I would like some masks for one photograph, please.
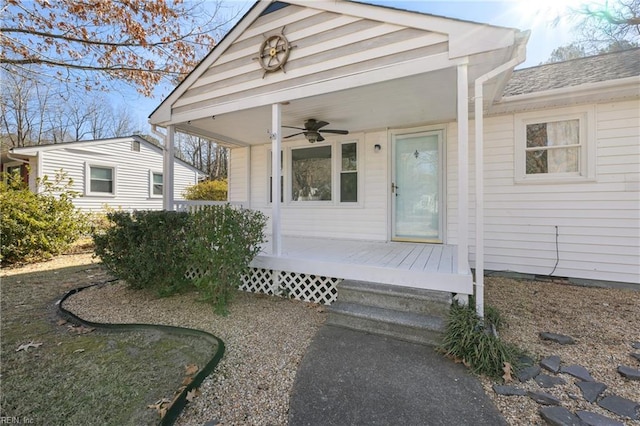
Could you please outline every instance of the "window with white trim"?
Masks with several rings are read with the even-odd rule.
[[[515,164],[516,176],[516,182],[542,182],[588,180],[593,179],[595,175],[595,155],[593,123],[593,114],[591,109],[573,109],[559,111],[555,114],[548,111],[515,115],[516,135],[516,160]]]
[[[116,186],[117,168],[113,166],[90,164],[86,163],[86,171],[85,194],[88,195],[116,195]]]
[[[162,197],[163,193],[163,173],[159,172],[149,171],[149,196],[157,198]]]
[[[354,204],[358,202],[358,162],[359,158],[357,141],[348,141],[305,147],[292,148],[289,167],[290,175],[290,201],[302,203],[312,201],[336,204]]]

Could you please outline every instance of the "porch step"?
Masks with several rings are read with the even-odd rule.
[[[451,295],[448,293],[412,288],[394,286],[383,284],[345,280],[338,287],[338,298],[329,309],[328,324],[374,333],[417,343],[433,345],[439,344],[445,325],[445,319],[451,303]]]

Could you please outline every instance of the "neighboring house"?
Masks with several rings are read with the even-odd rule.
[[[150,116],[151,124],[166,128],[168,145],[176,131],[206,136],[230,147],[229,199],[265,213],[270,219],[270,243],[254,261],[255,271],[246,288],[265,291],[285,285],[295,297],[329,303],[335,299],[335,282],[347,278],[472,295],[475,288],[471,268],[479,272],[474,282],[482,295],[482,271],[489,270],[566,277],[587,282],[610,281],[640,287],[640,49],[514,71],[524,60],[528,32],[348,1],[292,1],[259,1],[215,48]],[[319,130],[309,118],[330,123]],[[322,129],[349,130],[345,132],[322,133]]]
[[[131,210],[158,210],[163,208],[163,149],[141,137],[135,136],[126,137],[14,148],[10,150],[3,163],[3,171],[11,171],[19,167],[25,180],[33,191],[38,191],[37,179],[47,175],[51,181],[58,170],[63,170],[74,182],[71,189],[80,195],[72,201],[75,206],[86,211],[101,211],[108,207],[116,209]],[[173,190],[176,198],[181,198],[185,187],[196,184],[203,173],[176,157]]]

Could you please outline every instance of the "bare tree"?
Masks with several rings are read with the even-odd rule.
[[[53,79],[88,89],[106,89],[111,82],[123,82],[132,86],[149,97],[155,87],[164,77],[173,82],[187,74],[194,66],[214,46],[214,40],[234,17],[225,18],[221,16],[221,1],[139,0],[70,1],[66,0],[5,0],[1,10],[4,18],[0,27],[0,64],[5,71],[29,74],[32,80],[48,80]]]

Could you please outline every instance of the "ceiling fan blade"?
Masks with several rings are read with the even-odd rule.
[[[293,135],[284,136],[283,139],[289,138],[300,135],[306,133],[304,132],[298,132],[300,133],[291,134]]]
[[[300,130],[306,130],[305,128],[301,128],[292,126],[287,126],[283,125],[280,127],[287,128],[288,128]]]
[[[329,124],[328,122],[324,121],[315,121],[314,119],[315,123],[314,130],[316,130],[316,131],[325,126]]]
[[[319,132],[328,133],[345,135],[349,133],[347,130],[339,130],[328,129],[324,130],[319,130]]]
[[[323,137],[319,132],[318,135],[317,142],[321,142],[325,140],[325,138],[323,138]]]

